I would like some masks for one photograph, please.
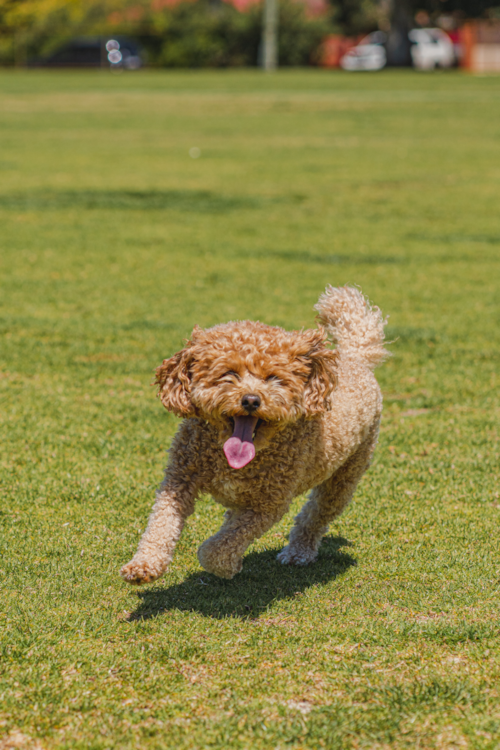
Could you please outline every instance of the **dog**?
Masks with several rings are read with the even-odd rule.
[[[379,308],[372,308],[357,288],[347,287],[325,289],[316,306],[320,319],[317,329],[290,331],[253,321],[231,322],[207,329],[195,328],[186,346],[156,369],[156,381],[163,406],[183,419],[173,440],[164,480],[158,491],[149,522],[133,559],[120,572],[127,582],[138,585],[156,580],[167,570],[185,522],[194,509],[196,499],[200,492],[208,493],[227,509],[221,529],[198,548],[198,560],[206,571],[228,580],[241,571],[245,549],[283,517],[295,497],[313,488],[308,500],[296,518],[287,545],[277,556],[282,564],[306,565],[316,560],[320,543],[331,521],[345,509],[370,462],[378,437],[383,397],[372,370],[385,359],[383,318]],[[328,334],[336,349],[329,347]]]

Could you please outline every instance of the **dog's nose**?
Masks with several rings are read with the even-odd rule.
[[[259,408],[261,401],[260,396],[252,394],[247,394],[242,397],[241,403],[244,409],[250,414]]]

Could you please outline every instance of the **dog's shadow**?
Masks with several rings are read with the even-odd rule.
[[[205,616],[217,619],[232,617],[243,619],[252,619],[263,613],[271,602],[292,598],[315,584],[325,583],[342,575],[351,567],[357,564],[355,559],[347,553],[340,551],[341,547],[352,546],[351,542],[341,537],[327,537],[323,539],[318,559],[315,563],[304,567],[283,565],[276,560],[277,549],[251,553],[244,558],[243,571],[231,580],[221,579],[203,571],[188,576],[182,583],[168,587],[156,587],[150,590],[141,590],[136,593],[141,603],[128,617],[129,621],[150,619],[173,610],[197,612]]]

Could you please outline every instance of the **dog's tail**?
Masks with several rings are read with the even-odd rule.
[[[337,350],[340,356],[348,356],[361,361],[372,370],[390,354],[384,347],[384,327],[386,323],[379,308],[370,306],[369,302],[358,289],[347,286],[336,288],[329,286],[321,296],[315,308],[318,312],[320,321],[325,327],[333,340],[337,343]]]

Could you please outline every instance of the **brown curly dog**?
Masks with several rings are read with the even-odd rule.
[[[157,368],[158,391],[165,408],[184,418],[174,439],[164,479],[136,555],[120,572],[127,582],[138,584],[154,581],[168,569],[185,521],[192,511],[199,492],[208,492],[227,509],[222,528],[199,547],[198,558],[204,569],[221,577],[231,578],[241,570],[243,554],[252,541],[261,536],[285,515],[294,497],[313,487],[309,500],[296,518],[287,546],[277,556],[282,563],[304,565],[316,560],[320,543],[331,521],[343,511],[371,460],[378,433],[383,398],[372,371],[384,358],[384,322],[379,308],[371,308],[357,288],[327,288],[316,306],[320,321],[337,344],[336,350],[328,349],[325,328],[292,332],[251,321],[227,323],[205,330],[196,327],[186,347]]]

